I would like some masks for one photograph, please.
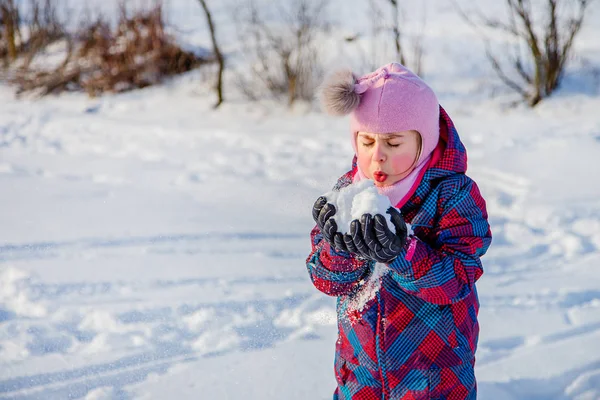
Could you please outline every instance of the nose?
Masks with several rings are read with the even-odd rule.
[[[373,154],[373,160],[379,162],[384,162],[386,159],[386,155],[382,145],[381,145],[379,141],[376,141],[374,145]]]

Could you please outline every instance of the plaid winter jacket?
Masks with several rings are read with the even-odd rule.
[[[441,108],[440,125],[440,145],[414,193],[400,208],[405,220],[411,224],[414,234],[401,254],[387,266],[359,260],[346,253],[338,253],[325,242],[317,226],[311,233],[312,251],[306,262],[310,276],[316,288],[329,295],[337,296],[338,334],[335,359],[335,375],[338,385],[333,398],[342,400],[409,399],[476,399],[474,364],[479,329],[477,318],[479,306],[475,283],[483,272],[480,257],[484,255],[492,240],[485,203],[475,182],[465,175],[467,164],[466,151],[452,122],[445,111]],[[336,189],[349,185],[357,169],[355,157],[351,170],[339,179]]]

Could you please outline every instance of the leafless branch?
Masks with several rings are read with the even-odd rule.
[[[247,0],[244,8],[237,11],[236,20],[241,47],[251,64],[251,82],[242,76],[238,76],[238,82],[246,94],[260,88],[251,88],[257,85],[265,89],[276,98],[287,94],[287,101],[290,106],[298,99],[309,100],[313,99],[321,70],[316,42],[317,35],[326,29],[325,10],[330,0],[303,0],[292,2],[286,7],[279,2],[275,7],[280,23],[268,23],[263,17],[260,10],[252,0]],[[255,93],[248,98],[258,98]]]
[[[486,54],[498,76],[506,85],[520,94],[531,106],[535,106],[544,98],[550,95],[559,85],[575,39],[583,24],[586,9],[593,0],[546,0],[545,5],[536,5],[542,7],[546,14],[546,25],[536,24],[533,17],[534,13],[534,8],[529,0],[504,0],[508,11],[508,21],[504,22],[481,17],[477,22],[473,21],[461,7],[453,0],[456,9],[465,21],[475,28],[486,43]],[[506,73],[506,64],[492,54],[488,39],[483,30],[484,27],[503,31],[516,38],[518,42],[517,46],[524,44],[528,51],[527,57],[527,63],[532,65],[532,72],[528,71],[525,66],[526,62],[518,50],[514,57],[509,57],[511,68],[524,82],[520,85]],[[574,17],[569,19],[565,27],[561,25],[559,21],[565,19],[565,8],[560,6],[579,8]]]
[[[211,13],[205,0],[199,0],[205,14],[210,33],[213,49],[216,58],[219,66],[216,88],[218,99],[215,108],[219,107],[223,103],[224,99],[223,94],[223,78],[224,70],[225,66],[224,57],[221,51],[216,38],[216,29]]]
[[[84,91],[93,96],[108,92],[120,92],[153,85],[161,82],[165,77],[188,71],[202,64],[214,61],[182,50],[165,32],[162,8],[160,3],[150,10],[140,10],[130,14],[123,1],[120,5],[119,21],[114,29],[101,15],[94,19],[89,19],[76,34],[66,37],[66,56],[64,61],[55,69],[39,69],[25,68],[18,70],[11,81],[18,86],[18,93],[33,91],[40,95],[76,90]]]

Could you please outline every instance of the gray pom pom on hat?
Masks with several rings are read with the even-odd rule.
[[[321,105],[324,111],[329,114],[339,116],[346,115],[352,112],[360,104],[360,94],[355,91],[356,78],[350,70],[346,69],[336,71],[329,75],[322,84],[320,92],[320,97]]]

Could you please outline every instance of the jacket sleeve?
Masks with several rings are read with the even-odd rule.
[[[348,253],[342,252],[336,252],[323,238],[319,229],[316,225],[311,234],[312,250],[306,262],[310,277],[315,287],[322,292],[328,295],[335,296],[346,295],[351,293],[356,290],[362,280],[369,271],[369,262],[357,259]]]
[[[441,305],[455,303],[467,296],[473,289],[475,283],[483,272],[480,257],[486,253],[492,238],[485,203],[475,182],[466,177],[466,182],[456,185],[448,199],[442,207],[443,211],[434,229],[435,243],[427,243],[415,236],[411,237],[402,253],[388,265],[392,270],[392,275],[402,289],[423,299],[428,302]]]

